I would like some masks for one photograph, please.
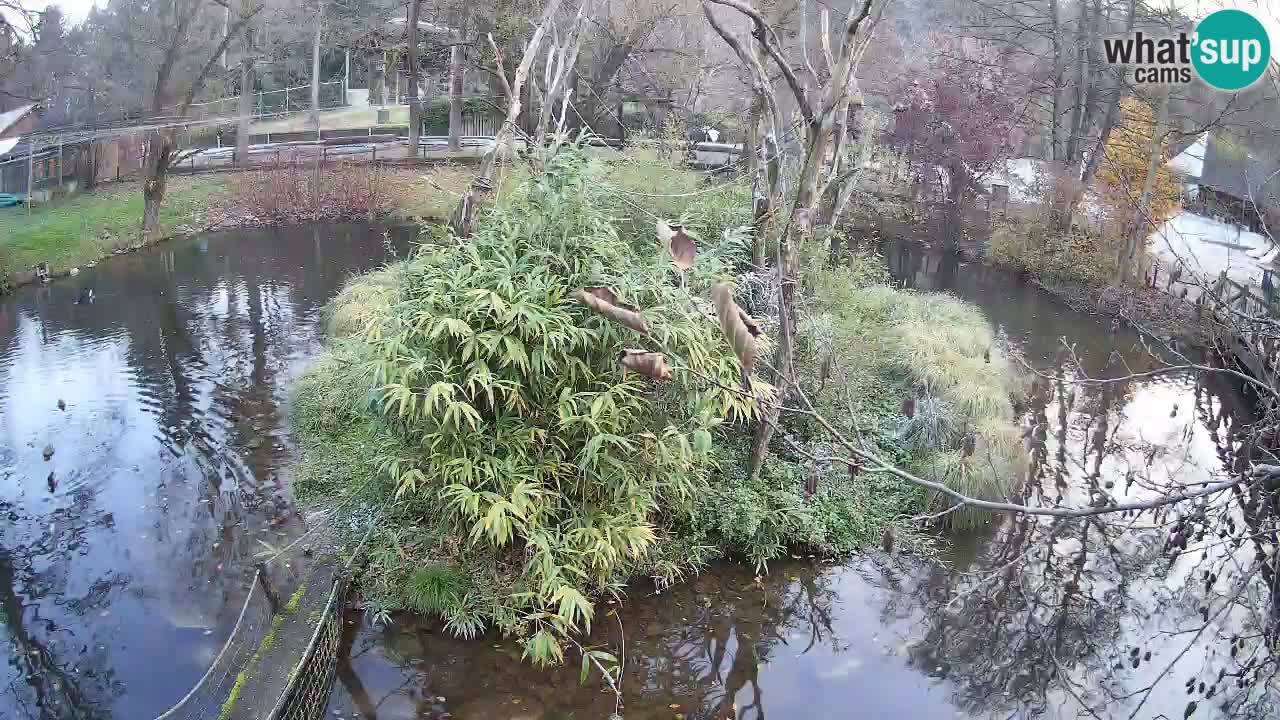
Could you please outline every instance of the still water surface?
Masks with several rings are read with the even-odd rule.
[[[320,347],[319,310],[349,275],[387,259],[382,231],[355,225],[228,233],[159,246],[0,300],[0,633],[8,659],[0,668],[0,718],[150,718],[179,698],[204,670],[238,613],[260,544],[293,537],[302,525],[288,488],[287,387]],[[1194,562],[1170,558],[1155,517],[1135,517],[1129,527],[1000,519],[982,532],[955,539],[938,562],[878,553],[838,564],[792,561],[759,578],[742,566],[722,565],[662,594],[639,582],[616,616],[598,613],[596,640],[624,650],[626,718],[1071,718],[1090,715],[1181,718],[1192,700],[1196,717],[1221,716],[1226,687],[1186,690],[1188,676],[1212,681],[1226,665],[1228,637],[1249,631],[1255,620],[1231,610],[1202,625]],[[1042,442],[1023,501],[1079,503],[1102,491],[1118,499],[1143,498],[1145,474],[1189,482],[1211,481],[1237,465],[1230,428],[1253,418],[1236,387],[1186,375],[1100,386],[1073,386],[1074,369],[1058,372],[1055,392],[1031,408],[1028,418]],[[581,686],[577,666],[544,673],[522,663],[516,645],[491,636],[471,643],[452,639],[431,623],[406,619],[381,628],[349,611],[329,715],[347,718],[604,718],[615,708],[597,677]],[[898,281],[925,290],[948,290],[982,307],[1005,342],[1038,368],[1053,368],[1062,337],[1074,344],[1085,373],[1106,376],[1151,365],[1133,335],[1068,309],[1013,276],[903,244],[882,248]],[[1248,715],[1241,698],[1228,714]],[[95,303],[76,303],[92,287]]]
[[[179,698],[204,671],[239,612],[260,540],[279,541],[298,527],[288,488],[287,387],[321,345],[318,312],[349,274],[385,261],[382,232],[361,226],[226,233],[166,244],[104,262],[70,277],[0,298],[0,642],[7,661],[0,665],[0,718],[151,718]]]

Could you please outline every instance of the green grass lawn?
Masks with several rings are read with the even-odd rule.
[[[20,207],[0,209],[0,273],[26,270],[43,261],[48,262],[51,272],[60,272],[95,260],[118,248],[137,242],[143,211],[143,199],[140,181],[110,185],[94,191],[58,198],[46,204],[37,203],[30,211]],[[220,204],[228,191],[226,175],[170,178],[161,213],[162,233],[167,235],[198,227],[197,217],[203,210]]]
[[[66,196],[32,207],[30,214],[22,207],[0,209],[0,287],[9,273],[29,270],[39,262],[47,262],[52,273],[59,273],[97,260],[117,249],[137,243],[144,209],[140,181],[109,184],[93,191]],[[171,236],[208,227],[233,208],[242,204],[252,187],[240,174],[220,174],[170,177],[161,213],[161,236]],[[391,170],[382,179],[392,196],[391,216],[406,220],[446,220],[477,170],[471,165]]]

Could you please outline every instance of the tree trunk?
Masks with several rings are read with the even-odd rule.
[[[1163,141],[1169,115],[1170,93],[1166,92],[1162,97],[1155,127],[1148,149],[1148,165],[1143,185],[1128,232],[1123,254],[1118,265],[1119,283],[1124,284],[1136,273],[1140,258],[1140,251],[1144,245],[1150,221],[1150,205],[1151,197],[1159,171],[1164,160]]]
[[[454,38],[450,54],[449,124],[449,150],[454,151],[460,151],[460,146],[463,106],[464,69],[463,60],[464,47],[460,43],[460,38]]]
[[[1063,84],[1064,62],[1061,45],[1060,16],[1057,0],[1049,0],[1050,39],[1051,39],[1053,62],[1053,89],[1051,101],[1050,137],[1049,160],[1060,163],[1064,160],[1061,139],[1062,88]]]
[[[747,122],[745,142],[743,150],[746,156],[748,173],[752,180],[753,215],[752,250],[752,263],[757,266],[763,266],[767,232],[766,223],[770,211],[765,174],[766,157],[762,157],[762,137],[760,127],[764,111],[765,97],[758,91],[753,91]]]
[[[943,236],[947,247],[953,250],[959,248],[963,238],[964,208],[964,203],[967,193],[967,175],[963,169],[957,169],[953,164],[948,169],[948,177],[949,183],[948,196],[945,202],[944,232]]]
[[[1112,132],[1119,118],[1119,110],[1120,100],[1125,90],[1122,78],[1116,78],[1110,89],[1110,98],[1092,151],[1085,164],[1081,177],[1081,185],[1085,188],[1090,186],[1102,161],[1105,157],[1105,150]],[[1127,13],[1126,33],[1132,32],[1136,17],[1136,0],[1130,0]],[[1101,12],[1095,0],[1095,37],[1098,30],[1098,17]]]
[[[166,190],[167,172],[173,147],[172,130],[153,130],[148,138],[144,169],[144,212],[140,238],[140,243],[149,244],[158,240],[160,229],[159,215]]]
[[[795,292],[799,277],[798,246],[811,240],[819,195],[818,188],[819,174],[832,133],[830,112],[815,125],[810,127],[807,153],[797,181],[797,193],[791,216],[778,241],[778,254],[780,278],[778,309],[779,322],[778,343],[773,365],[777,372],[775,379],[777,395],[765,411],[764,416],[756,428],[748,472],[750,478],[757,476],[768,453],[769,445],[779,420],[787,389],[794,379],[793,361],[794,357]]]
[[[417,157],[419,153],[420,111],[418,92],[419,71],[418,62],[418,22],[421,0],[410,0],[409,4],[407,25],[408,41],[408,48],[407,59],[408,64],[409,142],[409,150],[412,157]]]
[[[253,114],[254,98],[254,62],[252,50],[252,27],[246,24],[244,31],[244,45],[241,63],[240,93],[238,104],[238,122],[235,161],[238,167],[247,167],[250,129],[250,120]]]
[[[1075,56],[1074,101],[1066,141],[1067,146],[1065,156],[1066,162],[1078,168],[1081,164],[1080,159],[1081,147],[1086,129],[1090,123],[1086,113],[1085,71],[1088,39],[1087,32],[1088,16],[1088,3],[1081,0],[1077,23],[1075,40],[1076,58]]]
[[[224,36],[228,34],[230,25],[230,16],[231,10],[229,4],[223,6],[224,11],[223,24],[223,34]],[[220,62],[224,72],[229,69],[227,58],[226,48],[224,47],[220,55]]]
[[[317,5],[312,54],[311,83],[311,99],[312,119],[317,132],[317,139],[319,139],[320,107],[320,63],[321,41],[324,12],[324,0],[317,0]]]
[[[839,220],[836,210],[852,172],[856,170],[859,159],[855,153],[845,153],[851,142],[856,142],[864,101],[856,75],[850,74],[847,98],[836,110],[833,135],[834,143],[828,167],[824,171],[825,178],[819,203],[817,227],[829,232]],[[853,138],[848,137],[852,130]]]
[[[386,60],[385,51],[376,55],[373,60],[369,96],[369,101],[371,105],[381,106],[385,104],[386,86]]]

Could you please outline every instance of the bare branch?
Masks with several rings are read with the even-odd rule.
[[[218,63],[223,53],[227,48],[232,40],[243,28],[249,22],[263,9],[264,5],[258,5],[249,12],[240,16],[234,24],[230,26],[218,45],[209,56],[199,72],[195,77],[178,112],[179,115],[185,115],[201,90],[214,66]]]
[[[704,0],[704,5],[709,2],[734,9],[751,19],[754,28],[753,35],[781,72],[796,100],[805,122],[811,126],[816,122],[812,105],[808,96],[791,66],[782,54],[778,37],[772,27],[755,8],[741,0]],[[871,0],[867,0],[868,7]]]

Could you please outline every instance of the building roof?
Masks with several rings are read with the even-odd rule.
[[[0,135],[25,117],[38,106],[33,103],[0,114]]]
[[[420,30],[431,33],[453,34],[454,30],[448,27],[434,23],[424,19],[419,19],[417,24]],[[403,26],[407,26],[408,22],[407,17],[397,17],[389,20],[387,24]]]
[[[1240,144],[1228,141],[1211,134],[1205,148],[1202,171],[1198,179],[1199,184],[1240,199],[1251,199],[1259,205],[1280,208],[1280,162],[1259,157]]]
[[[1198,180],[1204,171],[1204,162],[1208,143],[1209,133],[1205,132],[1199,136],[1188,139],[1182,147],[1176,148],[1178,152],[1168,161],[1169,168],[1191,180]]]

